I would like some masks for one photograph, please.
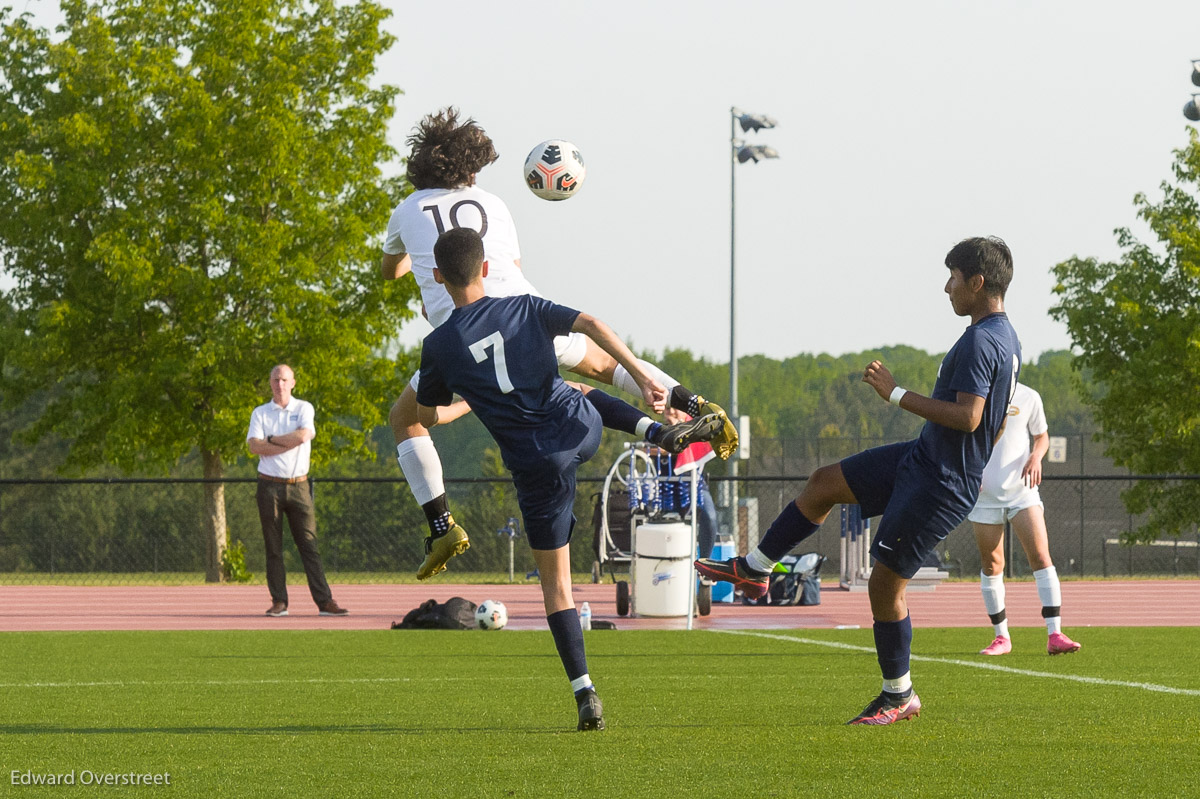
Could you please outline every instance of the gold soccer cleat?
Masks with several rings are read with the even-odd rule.
[[[709,442],[718,456],[723,460],[727,460],[737,451],[739,443],[738,429],[719,405],[700,397],[699,410],[699,415],[715,414],[719,415],[723,422],[723,427]]]
[[[469,539],[464,529],[455,523],[444,535],[434,538],[430,536],[425,538],[425,546],[426,556],[417,573],[418,580],[425,580],[445,570],[446,564],[451,558],[464,552],[470,547]]]

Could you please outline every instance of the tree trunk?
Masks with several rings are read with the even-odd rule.
[[[206,543],[206,555],[205,564],[206,582],[212,583],[225,581],[225,576],[220,564],[227,545],[227,537],[224,490],[224,484],[217,482],[205,482],[204,487],[204,535]],[[223,466],[219,452],[202,451],[204,474],[205,480],[220,479],[223,475]]]

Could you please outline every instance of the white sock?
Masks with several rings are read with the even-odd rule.
[[[584,675],[571,681],[571,688],[574,693],[578,693],[578,692],[594,686],[589,674],[585,673]]]
[[[613,386],[639,399],[643,398],[642,393],[637,384],[624,366],[617,364],[613,376]],[[663,385],[669,395],[672,390],[679,382],[661,370],[656,366],[640,359],[639,364],[656,380]]]
[[[883,679],[883,690],[890,693],[902,694],[911,689],[912,685],[910,671],[895,679]]]
[[[644,438],[646,432],[655,421],[648,416],[643,416],[637,423],[635,430],[636,435],[640,438]]]
[[[445,493],[442,465],[431,438],[427,436],[415,436],[404,441],[397,445],[397,459],[412,493],[418,504],[423,505]]]
[[[1061,608],[1061,590],[1056,568],[1052,565],[1044,569],[1034,572],[1039,598],[1043,608]],[[1061,614],[1044,618],[1048,634],[1061,632]]]
[[[1005,590],[1003,573],[991,576],[981,572],[980,576],[981,592],[985,606],[985,609],[989,616],[993,616],[1005,610]],[[1010,637],[1006,619],[992,625],[996,636]]]
[[[776,563],[764,555],[756,548],[746,556],[746,560],[749,567],[759,572],[771,573]]]

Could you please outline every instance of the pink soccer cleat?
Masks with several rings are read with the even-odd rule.
[[[1010,638],[1003,636],[996,636],[992,643],[979,652],[983,655],[995,656],[1007,654],[1011,652],[1012,646]]]
[[[1050,633],[1048,638],[1047,649],[1048,654],[1053,655],[1076,652],[1081,648],[1081,644],[1073,641],[1064,634],[1060,632]]]

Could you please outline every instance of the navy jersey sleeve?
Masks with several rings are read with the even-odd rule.
[[[453,393],[447,386],[438,368],[436,352],[436,346],[431,346],[431,336],[426,338],[422,353],[417,394],[417,403],[427,407],[445,406],[453,401]]]
[[[982,331],[974,328],[968,328],[957,344],[954,366],[948,385],[951,390],[985,398],[989,396],[996,371],[996,347]]]
[[[532,306],[548,332],[553,336],[567,335],[572,332],[573,324],[581,312],[566,306],[558,305],[539,297],[531,297]]]

